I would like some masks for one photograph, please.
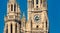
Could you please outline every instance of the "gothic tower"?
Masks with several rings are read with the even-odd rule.
[[[49,25],[47,12],[47,0],[28,0],[28,21],[26,25],[26,29],[27,33],[48,33]],[[27,26],[28,26],[28,27],[27,28]]]
[[[7,16],[5,18],[5,24],[4,33],[20,33],[21,22],[20,17],[20,11],[19,6],[16,2],[16,0],[9,0],[7,4]]]
[[[49,31],[48,32],[49,28],[49,25],[48,16],[47,12],[48,14],[47,10],[48,12],[47,7],[47,0],[27,0],[28,2],[28,20],[26,22],[26,16],[25,18],[24,13],[22,19],[20,19],[20,15],[21,15],[19,6],[16,2],[16,0],[9,0],[9,2],[7,4],[7,16],[5,18],[5,24],[4,33],[48,33]]]

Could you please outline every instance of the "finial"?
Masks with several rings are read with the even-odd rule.
[[[23,17],[25,17],[25,14],[23,12]]]

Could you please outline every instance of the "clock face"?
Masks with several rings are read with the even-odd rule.
[[[40,16],[39,15],[35,15],[34,17],[34,21],[37,22],[41,21],[40,20]]]

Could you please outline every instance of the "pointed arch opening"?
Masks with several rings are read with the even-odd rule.
[[[14,4],[14,11],[16,11],[16,4]]]
[[[40,0],[41,5],[42,4],[42,0]]]
[[[17,22],[15,25],[15,33],[17,33]]]
[[[12,23],[11,25],[11,33],[12,33]]]
[[[38,4],[38,0],[36,0],[36,4]]]
[[[11,4],[11,11],[13,11],[13,4]]]

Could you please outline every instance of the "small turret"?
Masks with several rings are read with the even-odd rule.
[[[25,32],[26,20],[24,13],[21,20],[21,30],[23,31],[20,31],[24,33]]]

